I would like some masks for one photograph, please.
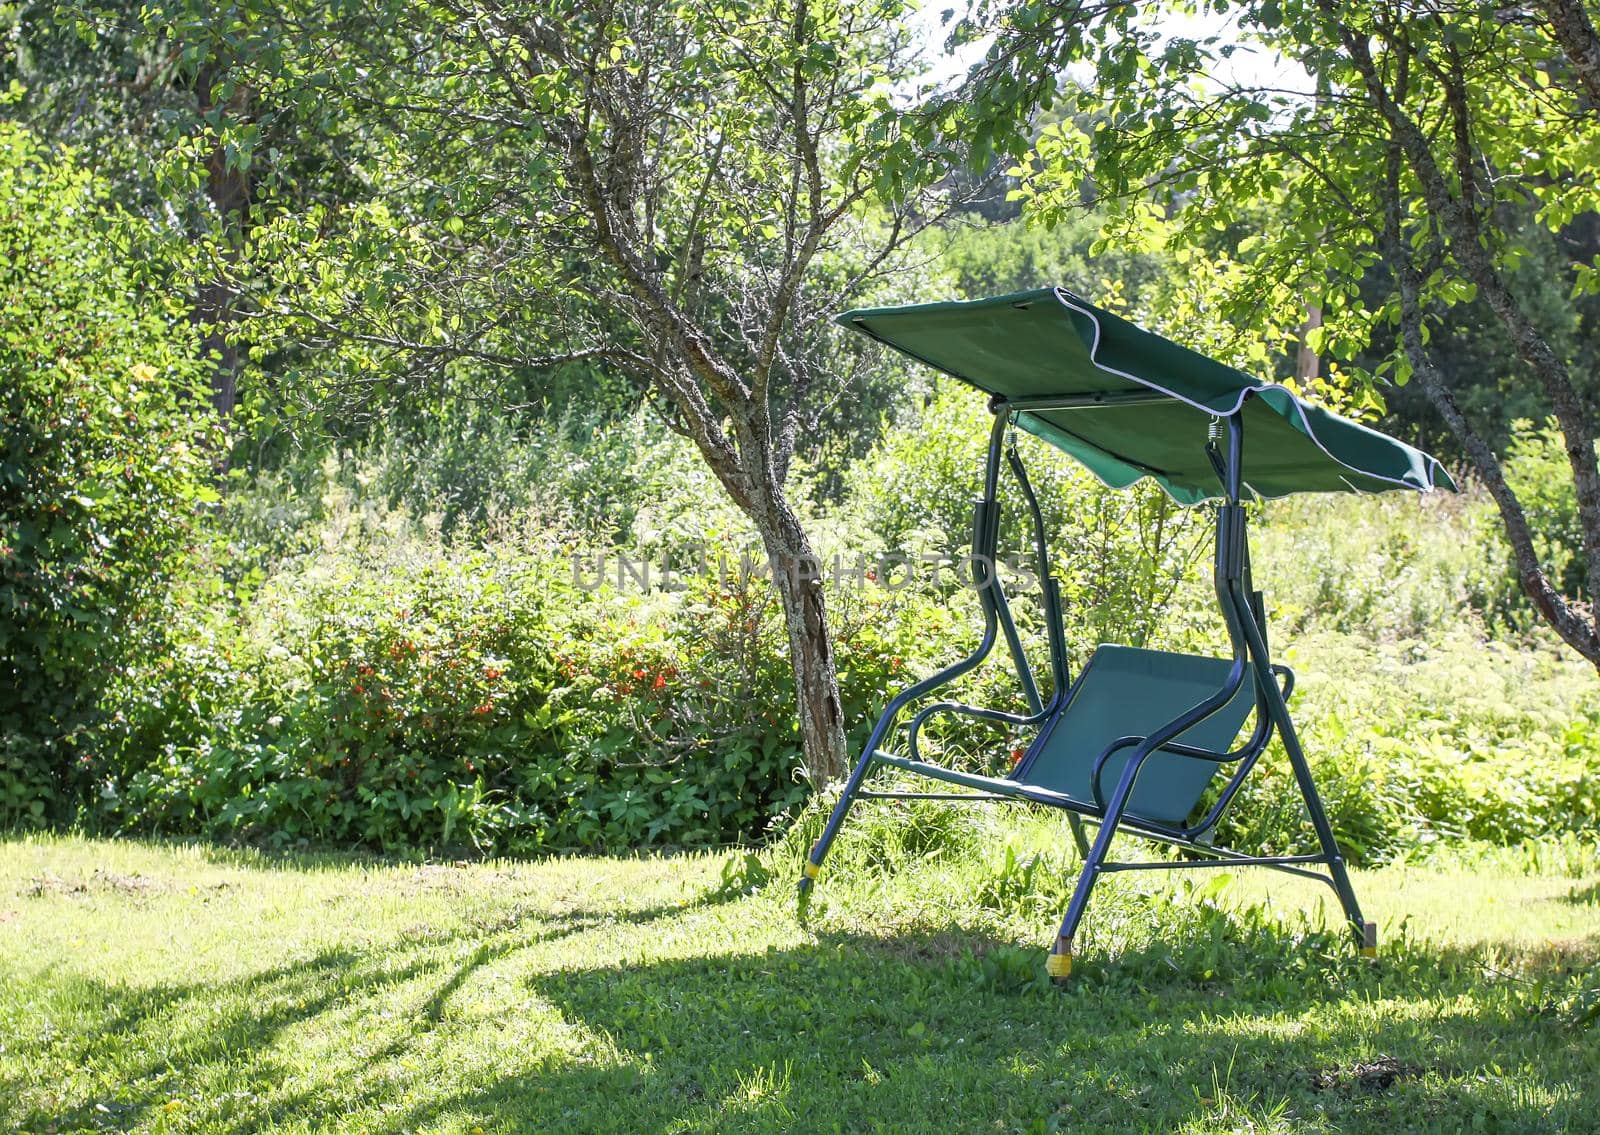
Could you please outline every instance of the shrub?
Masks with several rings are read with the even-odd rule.
[[[239,621],[214,618],[203,603],[177,605],[180,647],[129,677],[113,768],[102,789],[101,816],[126,830],[201,832],[220,838],[365,846],[386,849],[464,847],[499,851],[745,842],[761,839],[806,797],[783,628],[767,581],[728,554],[729,571],[685,579],[683,590],[630,594],[613,585],[579,586],[569,559],[584,550],[535,523],[482,549],[441,550],[398,517],[365,516],[335,501],[328,514],[352,522],[336,534],[346,550],[314,552],[288,564],[246,597]],[[859,745],[887,688],[921,661],[899,654],[928,621],[907,611],[918,600],[881,594],[849,598],[837,649],[853,744]]]
[[[1547,650],[1518,652],[1459,631],[1432,647],[1413,642],[1375,647],[1353,637],[1322,630],[1288,652],[1291,663],[1305,663],[1294,715],[1340,843],[1354,863],[1382,862],[1411,848],[1462,837],[1504,843],[1571,832],[1592,832],[1600,804],[1600,705],[1588,667]],[[1233,806],[1219,833],[1222,842],[1245,848],[1308,847],[1310,837],[1285,757],[1275,743]]]
[[[953,229],[940,252],[938,264],[950,276],[952,285],[964,296],[973,299],[1057,284],[1108,301],[1126,292],[1134,299],[1155,285],[1170,268],[1159,254],[1131,250],[1117,242],[1097,254],[1090,251],[1101,234],[1103,218],[1091,213],[1077,213],[1053,230],[1024,224],[999,224]]]
[[[502,408],[465,398],[440,404],[438,412],[410,430],[390,431],[348,460],[346,476],[371,478],[373,495],[416,516],[436,515],[446,536],[478,535],[498,519],[536,512],[570,530],[590,534],[606,544],[617,540],[647,553],[652,538],[682,510],[706,508],[699,518],[732,512],[709,470],[683,439],[669,431],[654,412],[643,408],[626,413],[567,406],[559,412],[506,414]],[[699,539],[698,528],[686,538]]]
[[[1498,566],[1497,515],[1483,490],[1471,486],[1464,495],[1311,496],[1267,502],[1251,534],[1257,584],[1265,588],[1274,629],[1285,643],[1322,626],[1380,641],[1441,637],[1499,606],[1503,583]]]
[[[1049,535],[1053,569],[1061,584],[1071,646],[1081,654],[1104,640],[1143,645],[1158,630],[1184,579],[1209,547],[1211,526],[1206,509],[1180,509],[1156,486],[1146,481],[1125,492],[1110,492],[1080,466],[1052,448],[1023,436],[1019,442]],[[945,382],[914,427],[892,430],[872,454],[850,471],[851,496],[865,527],[883,548],[915,554],[925,551],[960,560],[971,548],[972,502],[980,487],[982,442],[992,422],[979,397],[965,387]],[[1002,470],[1002,556],[1033,569],[1033,532],[1023,500],[1008,470]]]
[[[172,649],[124,670],[107,698],[119,711],[113,767],[102,785],[102,816],[121,827],[260,841],[505,852],[757,841],[785,826],[811,791],[801,778],[782,628],[765,578],[747,571],[687,580],[683,590],[642,593],[575,586],[567,556],[576,549],[534,522],[484,548],[444,548],[397,516],[333,501],[328,516],[342,523],[244,597],[237,619],[197,584],[169,604]],[[1551,832],[1592,830],[1596,819],[1600,712],[1586,668],[1551,653],[1482,642],[1467,625],[1451,634],[1376,642],[1309,623],[1277,638],[1283,658],[1302,672],[1295,713],[1338,834],[1354,861],[1375,863],[1429,843],[1467,837],[1506,842]],[[841,587],[831,595],[852,756],[891,694],[971,648],[978,622],[971,592]],[[863,807],[843,853],[864,868],[895,867],[988,840],[953,808],[918,804]],[[1228,817],[1221,838],[1247,851],[1306,846],[1309,833],[1282,752],[1270,753]],[[924,753],[940,761],[995,772],[1014,741],[1004,729],[934,717],[923,734]],[[960,696],[984,704],[1018,706],[1008,661],[998,656],[960,686]],[[826,801],[815,800],[790,830],[783,846],[801,855],[822,824]],[[998,873],[993,902],[1004,907],[1029,861],[1022,855]],[[1029,645],[1039,648],[1039,626],[1024,620]]]
[[[550,479],[548,508],[501,516],[495,503],[442,537],[443,518],[391,507],[374,454],[333,459],[236,492],[227,504],[231,536],[265,554],[224,576],[232,592],[199,575],[168,596],[163,639],[124,657],[98,692],[97,817],[115,827],[257,841],[510,852],[762,841],[795,821],[782,847],[803,855],[825,814],[802,777],[783,627],[747,532],[672,443],[643,428],[617,431],[592,475],[609,482],[618,468],[656,471],[617,490],[624,511],[590,513],[581,460]],[[1302,672],[1296,712],[1337,832],[1354,860],[1370,863],[1459,836],[1506,841],[1595,823],[1597,706],[1589,673],[1531,638],[1517,650],[1482,640],[1478,616],[1500,584],[1492,516],[1478,495],[1414,500],[1275,502],[1264,509],[1254,548],[1280,654]],[[1154,490],[1109,494],[1040,447],[1029,446],[1069,599],[1069,638],[1078,663],[1099,638],[1214,650],[1220,626],[1202,565],[1175,594],[1173,581],[1210,539],[1207,510],[1176,511]],[[852,500],[808,522],[825,560],[896,547],[964,548],[982,411],[971,397],[947,390],[929,406],[921,431],[892,436],[850,473]],[[890,695],[971,650],[982,626],[975,594],[945,578],[892,589],[847,571],[828,590],[852,758]],[[844,858],[872,870],[1003,844],[938,803],[864,807]],[[1306,845],[1308,831],[1282,753],[1271,754],[1229,817],[1221,838],[1247,851]],[[933,717],[921,735],[925,756],[993,773],[1023,736],[966,718]],[[600,515],[628,516],[627,553],[684,565],[703,553],[713,573],[639,593],[616,583],[614,552],[589,530]],[[1017,710],[1022,701],[1003,646],[952,691],[963,700]],[[1018,852],[988,881],[985,903],[1003,912],[1033,892],[1037,861]],[[1014,611],[1032,658],[1044,661],[1039,603],[1019,586]],[[544,456],[507,456],[512,482],[543,467]],[[611,567],[597,585],[591,558],[604,548]],[[1014,498],[1007,547],[1023,547]],[[570,556],[589,560],[574,579]]]
[[[208,465],[193,335],[174,305],[137,289],[133,266],[140,258],[131,224],[97,196],[93,180],[67,157],[50,156],[24,131],[0,123],[0,825],[35,824],[71,817],[96,772],[104,688],[130,660],[162,650],[163,633],[154,616],[195,535],[197,507],[216,496],[206,484]]]
[[[1466,611],[1496,623],[1535,624],[1494,504],[1482,488],[1469,480],[1463,494],[1436,494],[1418,499],[1408,494],[1390,494],[1380,498],[1297,498],[1267,503],[1253,541],[1262,578],[1269,580],[1278,620],[1290,629],[1319,624],[1388,639],[1447,634]],[[1579,550],[1582,545],[1575,495],[1561,435],[1551,420],[1539,425],[1517,420],[1504,463],[1505,476],[1526,511],[1538,556],[1555,585],[1570,595],[1584,595],[1587,589]]]

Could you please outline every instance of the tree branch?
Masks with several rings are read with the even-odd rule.
[[[1517,302],[1478,236],[1478,218],[1450,188],[1434,155],[1430,141],[1410,115],[1395,102],[1372,55],[1367,36],[1343,22],[1338,0],[1318,0],[1319,7],[1330,22],[1362,80],[1374,108],[1391,130],[1392,141],[1402,153],[1421,187],[1424,201],[1441,226],[1451,254],[1506,329],[1520,357],[1528,364],[1543,385],[1563,434],[1566,453],[1572,471],[1583,535],[1583,549],[1589,595],[1600,600],[1600,469],[1597,465],[1594,432],[1566,365]]]
[[[1594,114],[1600,113],[1600,39],[1582,0],[1542,0],[1540,5],[1547,16],[1552,33],[1570,62],[1578,80],[1590,101],[1589,113]]]
[[[1421,296],[1423,280],[1402,232],[1399,180],[1400,158],[1399,146],[1392,143],[1386,169],[1383,236],[1385,254],[1397,278],[1401,303],[1402,346],[1415,378],[1463,448],[1498,509],[1510,544],[1522,587],[1544,619],[1564,641],[1600,670],[1600,639],[1594,626],[1555,589],[1539,559],[1527,515],[1490,446],[1468,421],[1423,342]]]

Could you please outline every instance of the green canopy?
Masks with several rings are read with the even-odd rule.
[[[1283,385],[1267,383],[1140,328],[1060,287],[974,301],[856,310],[838,316],[841,323],[1004,400],[1080,395],[1072,408],[1019,410],[1018,425],[1078,459],[1107,484],[1118,489],[1151,476],[1178,502],[1190,505],[1222,493],[1205,447],[1213,421],[1243,407],[1245,485],[1260,498],[1306,491],[1456,490],[1454,482],[1436,459],[1389,436],[1305,402]]]

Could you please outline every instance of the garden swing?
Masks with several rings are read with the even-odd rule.
[[[1376,926],[1364,919],[1287,707],[1294,676],[1270,657],[1261,592],[1253,589],[1243,501],[1300,492],[1456,489],[1447,472],[1428,454],[1133,325],[1060,287],[982,300],[851,311],[839,317],[841,323],[987,393],[994,418],[973,522],[972,557],[984,623],[981,640],[970,655],[896,695],[881,715],[804,869],[801,891],[810,889],[855,800],[892,798],[1029,802],[1065,810],[1084,865],[1046,966],[1057,981],[1070,974],[1074,939],[1097,878],[1112,871],[1259,865],[1322,881],[1334,889],[1362,953],[1376,953]],[[1051,575],[1043,517],[1014,442],[1017,428],[1067,452],[1114,489],[1151,477],[1182,506],[1217,498],[1214,589],[1231,644],[1231,658],[1214,658],[1109,644],[1099,646],[1075,676],[1069,673],[1060,589]],[[1249,855],[1214,844],[1214,830],[1275,734],[1280,737],[1319,844],[1314,854]],[[1009,465],[1030,515],[1054,692],[1044,700],[1018,634],[995,561],[1000,517],[997,493],[1002,463]],[[918,752],[918,731],[935,714],[964,715],[1032,732],[1031,741],[1007,776],[982,775],[933,764]],[[1030,713],[1016,714],[943,699],[919,706],[907,722],[902,753],[885,745],[906,708],[981,664],[999,636],[1004,637]],[[1115,862],[1108,854],[1118,830],[1186,850],[1187,859]],[[925,793],[867,786],[879,768],[916,774],[957,788]],[[1200,803],[1224,766],[1231,772],[1207,808]],[[1253,714],[1253,728],[1235,747],[1239,734]],[[1098,826],[1091,844],[1084,822]]]

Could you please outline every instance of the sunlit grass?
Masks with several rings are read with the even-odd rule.
[[[1582,1024],[1586,977],[1600,950],[1600,863],[1585,845],[1445,854],[1356,876],[1364,903],[1385,928],[1384,957],[1368,965],[1329,929],[1315,883],[1240,873],[1218,887],[1162,876],[1118,879],[1097,898],[1075,984],[1061,991],[1038,979],[1062,883],[1034,874],[1045,902],[994,881],[1005,868],[1000,841],[1066,868],[1055,821],[990,816],[964,837],[938,839],[895,873],[865,866],[880,829],[867,821],[830,866],[807,925],[796,921],[787,849],[725,876],[726,856],[415,865],[342,858],[278,858],[199,847],[65,839],[18,840],[0,846],[0,1124],[29,1131],[791,1131],[1583,1131],[1600,1112],[1600,1029]]]

